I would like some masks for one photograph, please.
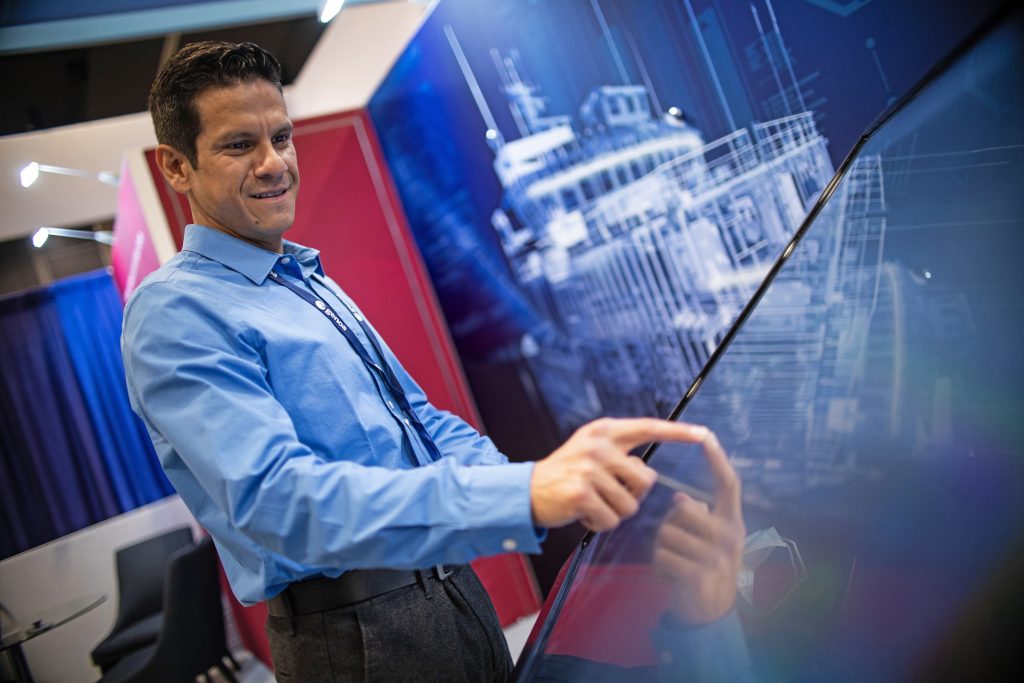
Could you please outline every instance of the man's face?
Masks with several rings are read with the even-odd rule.
[[[193,167],[186,160],[182,164],[182,180],[192,208],[194,221],[219,230],[271,251],[281,251],[281,235],[293,224],[299,180],[296,155],[292,139],[292,127],[282,95],[275,86],[265,81],[258,80],[226,87],[212,88],[201,93],[196,100],[201,126],[196,142],[197,167]]]

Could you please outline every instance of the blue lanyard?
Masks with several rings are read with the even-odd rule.
[[[406,416],[404,421],[416,431],[427,450],[432,460],[438,460],[441,456],[437,447],[416,414],[398,380],[388,363],[374,333],[357,310],[343,300],[371,343],[380,361],[379,363],[372,358],[353,331],[321,298],[298,286],[271,269],[268,275],[274,282],[289,289],[315,308],[328,318],[341,333],[369,371],[376,371],[390,393]]]

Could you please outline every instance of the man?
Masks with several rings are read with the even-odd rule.
[[[537,463],[509,464],[490,442],[459,419],[433,407],[341,289],[323,273],[317,251],[281,239],[293,221],[300,176],[276,58],[253,44],[191,43],[169,59],[153,84],[149,103],[158,139],[156,162],[172,188],[188,197],[195,223],[187,227],[182,251],[142,283],[125,307],[123,347],[130,399],[148,428],[165,471],[191,511],[214,538],[233,591],[245,605],[267,600],[270,615],[267,626],[277,677],[282,680],[504,680],[511,660],[492,605],[467,563],[473,558],[513,550],[539,552],[538,530],[579,521],[592,530],[608,530],[635,512],[657,475],[628,450],[651,440],[708,442],[706,429],[649,419],[602,420],[583,427],[555,452]],[[737,558],[743,533],[725,545]],[[725,463],[730,486],[739,484]]]

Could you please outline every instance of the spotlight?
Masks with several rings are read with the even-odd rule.
[[[23,188],[28,188],[38,179],[40,172],[40,165],[36,162],[32,162],[20,170],[20,183]]]
[[[333,19],[341,10],[345,0],[324,0],[321,4],[320,8],[319,21],[322,23],[327,23]]]
[[[71,238],[92,240],[109,246],[113,244],[113,234],[109,231],[98,231],[75,229],[71,229],[48,227],[40,227],[32,237],[32,244],[37,248],[41,248],[46,242],[51,235],[55,236]]]
[[[47,242],[49,235],[49,230],[45,227],[40,227],[35,233],[32,238],[33,247],[40,248]]]
[[[31,162],[20,170],[20,183],[23,188],[28,188],[37,181],[41,172],[62,175],[67,175],[97,179],[101,182],[116,187],[120,184],[118,174],[106,171],[96,172],[65,167],[42,164]]]

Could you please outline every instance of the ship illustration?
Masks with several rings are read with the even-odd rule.
[[[676,106],[659,113],[651,106],[655,99],[644,84],[605,85],[592,89],[574,116],[548,114],[541,88],[524,77],[519,54],[492,52],[519,136],[508,141],[498,128],[452,29],[445,27],[448,40],[488,127],[487,141],[494,153],[493,169],[505,192],[491,219],[514,277],[535,310],[554,327],[546,339],[524,338],[521,349],[547,399],[569,423],[600,415],[665,415],[678,402],[834,173],[825,138],[818,131],[810,110],[741,128],[709,143]]]
[[[519,136],[507,141],[495,122],[453,31],[446,26],[448,41],[488,128],[486,135],[503,196],[490,219],[516,284],[543,324],[524,334],[517,350],[539,395],[549,402],[564,431],[598,415],[667,415],[687,391],[835,173],[812,110],[740,127],[711,142],[675,106],[660,112],[648,85],[604,85],[591,90],[573,115],[550,115],[540,87],[525,77],[519,54],[491,52]],[[926,386],[915,381],[907,351],[970,334],[969,325],[942,322],[971,320],[963,295],[936,291],[921,274],[886,256],[887,205],[883,155],[867,154],[853,162],[808,234],[799,244],[685,416],[716,428],[744,482],[745,497],[766,507],[809,491],[875,475],[882,444],[900,443],[900,457],[924,457],[949,441],[950,380],[942,376]],[[679,467],[676,477],[693,481],[701,460],[668,456],[659,460]],[[772,43],[783,60],[786,52],[776,25]],[[792,74],[792,66],[784,62],[776,72]],[[906,406],[930,406],[927,415]]]

